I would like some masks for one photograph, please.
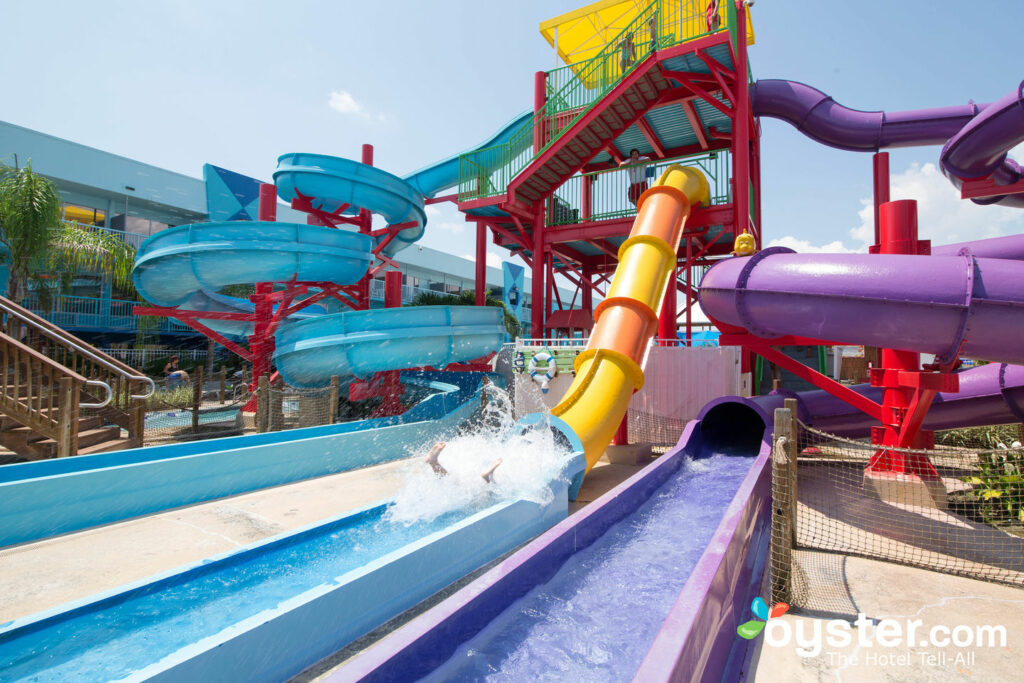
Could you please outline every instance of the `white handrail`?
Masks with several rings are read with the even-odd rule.
[[[56,337],[61,342],[109,369],[131,380],[147,382],[150,387],[149,393],[139,394],[130,394],[129,397],[133,399],[147,399],[155,393],[155,384],[152,379],[144,375],[129,373],[122,368],[112,364],[110,361],[75,343],[70,336],[58,327],[54,325],[53,327],[45,326],[41,328]],[[35,323],[32,319],[11,308],[5,301],[0,300],[0,309],[26,323]],[[101,407],[107,405],[112,398],[112,394],[101,406],[82,404],[83,407]],[[109,393],[111,391],[109,385],[103,383]]]
[[[102,402],[93,404],[91,403],[80,403],[79,408],[101,408],[107,406],[111,401],[113,397],[113,393],[110,386],[105,382],[98,380],[87,380],[84,384],[103,387],[106,391],[106,397]]]

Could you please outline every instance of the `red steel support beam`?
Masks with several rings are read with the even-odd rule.
[[[749,192],[750,170],[750,135],[751,107],[749,91],[746,81],[748,70],[746,11],[741,5],[736,13],[737,20],[736,43],[737,59],[735,64],[739,82],[732,112],[734,185],[733,204],[735,209],[733,234],[739,234],[750,226],[750,209]]]
[[[476,246],[475,281],[475,306],[481,306],[485,305],[486,297],[486,256],[487,234],[487,226],[482,223],[477,223]]]
[[[874,217],[874,244],[881,244],[880,229],[880,209],[881,205],[890,201],[889,152],[874,153],[873,160]]]
[[[665,154],[664,150],[657,136],[642,114],[636,121],[635,124],[652,148],[654,152],[659,159],[665,159]]]
[[[431,198],[425,198],[425,205],[430,205],[445,202],[450,202],[457,203],[458,199],[458,193]]]
[[[706,150],[709,148],[709,141],[702,124],[691,101],[685,101],[680,104],[696,136],[701,149]]]
[[[534,124],[534,155],[539,154],[544,145],[544,125],[543,120],[540,115],[546,104],[547,76],[546,72],[542,71],[536,71],[534,81],[534,109],[535,115]]]
[[[658,337],[663,340],[675,340],[677,337],[676,314],[677,303],[676,290],[676,282],[677,272],[674,267],[671,276],[667,284],[666,291],[659,317],[658,326]],[[672,345],[664,341],[659,345],[666,346]]]
[[[385,271],[385,307],[390,308],[402,307],[402,293],[403,275],[401,271],[397,270]]]
[[[972,180],[964,180],[961,189],[961,199],[985,198],[1009,194],[1015,194],[1024,193],[1024,180],[1020,180],[1014,183],[1007,185],[998,185],[990,178]]]
[[[882,406],[829,377],[818,372],[770,346],[764,345],[751,345],[745,342],[744,347],[820,388],[875,419],[881,421],[883,411]]]
[[[530,335],[534,337],[544,337],[545,298],[544,277],[544,212],[542,206],[538,206],[534,219],[533,236],[531,286],[531,328]]]
[[[593,309],[593,291],[595,288],[592,282],[591,273],[585,268],[581,274],[581,283],[583,284],[581,298],[581,306],[583,310],[592,311]]]

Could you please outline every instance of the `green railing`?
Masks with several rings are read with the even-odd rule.
[[[654,0],[625,28],[593,57],[580,63],[557,68],[547,73],[547,100],[544,106],[505,143],[460,155],[458,196],[460,201],[496,196],[505,193],[509,184],[534,158],[546,149],[587,112],[653,51],[726,29],[724,2],[720,25],[709,27],[704,13],[681,9],[680,3],[667,0]]]
[[[569,225],[590,221],[629,217],[635,215],[636,209],[629,199],[631,165],[572,176],[548,198],[546,206],[546,224],[550,226]],[[670,164],[695,167],[702,171],[708,179],[712,205],[726,204],[730,202],[731,157],[728,152],[720,151],[645,163],[646,171],[654,174],[645,180],[649,186]]]

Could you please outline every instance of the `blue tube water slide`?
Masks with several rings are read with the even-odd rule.
[[[431,197],[443,190],[456,186],[458,182],[458,170],[460,153],[419,170],[406,176],[405,180],[425,197]],[[530,120],[534,113],[531,109],[513,119],[492,136],[467,152],[477,151],[505,143]],[[494,155],[495,160],[499,160],[501,155]]]
[[[308,153],[291,153],[280,156],[274,178],[280,198],[289,201],[304,196],[319,210],[353,215],[364,209],[382,216],[389,225],[407,225],[394,236],[375,238],[344,229],[279,222],[221,222],[179,226],[153,235],[140,246],[133,275],[138,290],[151,304],[205,312],[252,313],[252,302],[218,293],[226,286],[279,281],[318,281],[344,285],[357,283],[373,262],[374,240],[389,239],[381,253],[390,257],[421,238],[426,227],[425,198],[458,183],[458,156],[450,157],[402,179],[383,170],[348,159]],[[360,376],[374,371],[471,360],[495,350],[506,339],[500,310],[460,313],[453,309],[401,309],[385,314],[362,312],[322,315],[322,306],[289,316],[279,332],[283,335],[275,358],[284,376],[296,386],[319,386],[329,375]],[[227,335],[246,336],[253,332],[250,322],[204,319],[209,328]],[[526,111],[474,149],[479,149],[506,142],[532,114]],[[385,324],[387,332],[373,332],[374,324]],[[309,322],[290,331],[293,324]]]

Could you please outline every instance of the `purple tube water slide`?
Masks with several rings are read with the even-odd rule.
[[[1024,422],[1024,367],[995,363],[959,372],[959,392],[937,394],[922,427],[931,430]],[[798,417],[804,423],[827,432],[852,438],[868,437],[872,425],[878,424],[873,419],[823,390],[816,390],[797,393],[783,390],[769,395],[749,398],[728,396],[717,399],[703,409],[701,418],[717,406],[725,404],[742,404],[754,410],[767,427],[772,424],[774,409],[783,407],[785,398],[796,398],[798,402]],[[865,384],[850,388],[876,402],[881,402],[883,389]]]
[[[979,258],[986,258],[1020,260],[1024,260],[1024,234],[1013,235],[931,247],[931,255],[936,256],[956,256],[964,249],[969,249],[972,255]]]
[[[997,184],[1010,184],[1021,178],[1022,168],[1006,156],[1007,151],[1024,140],[1024,84],[996,102],[897,112],[855,110],[839,104],[826,94],[808,85],[793,81],[770,79],[757,81],[750,89],[754,114],[785,120],[816,141],[842,150],[871,152],[886,148],[945,144],[940,158],[944,172],[959,187],[964,179],[982,178],[992,174]],[[997,203],[1024,208],[1024,194],[998,196],[975,201],[986,204]]]
[[[988,105],[969,104],[949,107],[898,112],[862,111],[849,108],[834,101],[832,97],[806,84],[787,80],[770,79],[757,81],[750,90],[754,115],[781,119],[791,124],[807,136],[823,144],[847,151],[875,152],[885,148],[944,144],[965,126]]]
[[[981,360],[1021,364],[1024,360],[1024,264],[1010,260],[976,258],[968,253],[956,256],[873,255],[856,254],[797,254],[783,247],[771,247],[752,256],[725,260],[708,270],[700,285],[700,306],[715,321],[743,328],[760,337],[773,338],[789,334],[851,344],[859,344],[933,354],[946,361],[960,355]]]
[[[977,179],[989,177],[998,185],[1012,184],[1024,177],[1024,168],[1006,155],[1009,150],[1024,141],[1024,80],[1016,90],[987,106],[944,145],[940,157],[942,168],[947,177],[959,188],[963,179]],[[1024,194],[991,197],[973,200],[980,204],[991,204],[996,203],[1024,208]]]

